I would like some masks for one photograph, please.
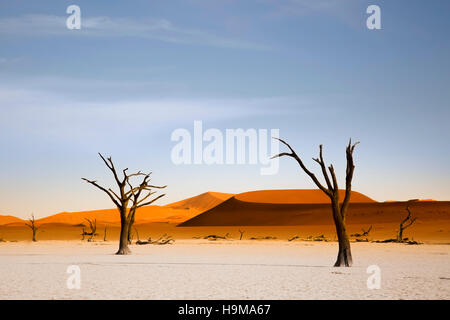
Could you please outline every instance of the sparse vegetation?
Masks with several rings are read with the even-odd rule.
[[[278,238],[271,236],[260,236],[258,237],[251,237],[250,240],[274,240]]]
[[[227,233],[223,236],[215,235],[209,235],[204,237],[204,239],[206,239],[212,241],[221,240],[225,240],[229,238],[229,233]]]
[[[297,235],[290,238],[287,240],[290,242],[298,240],[299,241],[321,241],[328,242],[329,240],[322,234],[323,235],[314,236],[310,235],[305,238],[301,238],[301,237]]]
[[[127,173],[128,168],[122,170],[123,178],[119,178],[119,175],[115,167],[111,157],[105,158],[99,153],[100,156],[104,163],[111,172],[120,192],[116,192],[110,188],[106,188],[101,186],[94,180],[83,178],[83,180],[99,189],[107,194],[111,200],[116,206],[120,214],[121,222],[121,227],[119,244],[119,248],[116,254],[121,255],[131,254],[131,251],[128,246],[131,241],[131,229],[133,226],[137,209],[150,205],[165,195],[165,194],[160,195],[152,199],[149,198],[156,193],[153,189],[162,189],[167,186],[157,186],[149,184],[151,173],[144,173],[140,171],[131,174]],[[138,177],[142,177],[141,181],[137,186],[133,186],[131,180]]]
[[[346,216],[348,207],[350,202],[351,192],[351,186],[354,170],[353,152],[358,142],[352,145],[351,138],[346,149],[346,158],[347,162],[346,173],[346,180],[345,195],[342,204],[339,198],[339,188],[333,164],[328,167],[329,175],[322,154],[322,145],[319,146],[319,157],[312,159],[320,165],[322,173],[326,183],[326,187],[319,181],[315,174],[310,171],[305,165],[302,160],[288,143],[281,139],[275,138],[289,148],[290,152],[283,152],[271,158],[286,156],[291,157],[296,160],[303,171],[312,179],[316,186],[328,196],[331,202],[332,212],[338,238],[339,248],[337,260],[334,265],[336,267],[344,266],[349,267],[352,265],[352,258],[350,242],[346,229]]]
[[[407,205],[406,210],[408,213],[408,214],[404,220],[400,223],[399,230],[397,236],[397,242],[402,242],[406,239],[403,239],[403,234],[404,230],[410,227],[417,219],[418,218],[412,218],[411,216],[411,212],[409,208]]]
[[[36,236],[38,231],[40,228],[40,227],[36,225],[34,214],[32,214],[30,219],[28,219],[29,223],[26,223],[24,224],[32,230],[32,240],[33,242],[37,242]]]
[[[159,238],[159,239],[153,241],[150,237],[147,241],[145,241],[137,240],[136,243],[138,245],[148,245],[146,244],[161,245],[172,244],[176,241],[170,235],[164,234],[164,235]]]
[[[421,244],[421,243],[414,240],[415,239],[404,238],[403,235],[404,230],[410,227],[417,219],[416,217],[412,218],[412,215],[408,205],[406,208],[407,213],[408,213],[406,217],[400,222],[399,229],[397,233],[397,237],[392,239],[381,240],[375,241],[373,242],[380,243],[403,243],[411,245],[416,245]],[[416,201],[414,200],[409,200],[412,201]]]
[[[359,237],[368,236],[370,232],[372,229],[372,224],[368,229],[367,231],[363,229],[362,228],[362,233],[356,233],[351,235],[351,237]]]
[[[83,230],[82,236],[83,236],[82,240],[84,240],[85,236],[91,236],[88,238],[88,242],[90,242],[94,241],[94,237],[99,234],[96,233],[97,227],[97,223],[96,219],[92,220],[88,218],[85,218],[89,225],[90,232],[86,232],[84,227]]]
[[[238,232],[240,233],[240,239],[238,240],[242,240],[243,238],[243,234],[244,236],[245,231],[241,231],[239,228]]]

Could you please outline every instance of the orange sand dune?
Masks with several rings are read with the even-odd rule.
[[[187,220],[204,211],[213,208],[225,200],[233,196],[232,194],[219,193],[213,192],[209,192],[164,206],[149,206],[141,208],[136,212],[136,218],[135,223],[137,224],[156,222],[180,223]],[[98,210],[78,212],[64,212],[36,220],[38,225],[47,224],[65,224],[70,225],[87,224],[86,219],[97,219],[97,224],[108,225],[116,225],[120,224],[120,218],[117,209],[106,209],[102,210]]]
[[[319,190],[267,190],[248,192],[236,195],[230,194],[209,192],[187,199],[163,206],[151,206],[142,208],[137,212],[135,225],[141,239],[149,237],[158,237],[166,232],[177,239],[191,239],[213,234],[224,235],[228,233],[236,240],[240,237],[238,230],[245,230],[245,238],[272,236],[285,240],[296,235],[303,237],[323,234],[329,239],[335,239],[335,231],[328,198],[323,198]],[[418,218],[416,223],[407,230],[407,236],[420,241],[443,243],[450,243],[450,202],[437,201],[391,202],[378,203],[359,193],[353,191],[347,219],[349,234],[355,233],[374,225],[369,238],[381,240],[394,237],[400,221],[406,216],[406,205],[410,206],[413,216]],[[116,209],[78,212],[63,212],[37,221],[42,227],[38,235],[38,240],[80,240],[81,224],[87,225],[85,218],[97,219],[99,235],[96,240],[103,239],[104,227],[107,227],[107,240],[118,240],[120,229],[119,215]],[[24,224],[24,220],[8,216],[0,216],[0,237],[8,241],[23,240],[30,240],[31,232]]]
[[[294,189],[289,190],[266,190],[246,192],[239,194],[234,197],[237,200],[244,202],[266,203],[279,204],[322,203],[329,203],[329,199],[321,190],[315,189],[306,189],[302,190]],[[375,202],[375,201],[364,195],[358,192],[352,191],[351,198],[351,202],[356,203],[366,203]],[[340,200],[343,201],[345,194],[345,190],[339,190]]]
[[[117,209],[105,209],[103,210],[99,210],[79,212],[65,212],[57,214],[37,220],[37,224],[41,225],[44,224],[63,224],[72,225],[87,224],[86,219],[96,219],[98,224],[105,225],[120,225],[120,217]],[[178,221],[182,222],[184,220],[194,216],[198,212],[192,213],[189,209],[184,212],[179,212],[175,210],[158,206],[147,206],[139,209],[136,213],[135,223],[137,224],[161,221],[161,222],[165,221],[170,222]]]
[[[166,205],[167,208],[180,209],[186,210],[189,209],[194,209],[200,212],[211,209],[226,200],[235,195],[228,193],[210,192],[206,192],[197,196]]]
[[[290,190],[280,190],[275,192],[269,191],[241,194],[231,198],[219,205],[179,225],[183,227],[190,226],[291,226],[333,225],[329,203],[301,203],[319,199],[315,198],[311,200],[301,198],[297,203],[293,195],[297,192],[302,195],[302,191]],[[351,200],[347,220],[348,224],[358,224],[399,223],[406,215],[405,206],[409,205],[419,224],[425,221],[434,223],[437,227],[442,220],[446,226],[450,221],[450,202],[431,202],[427,201],[378,203],[371,200],[363,195],[355,193],[355,197]],[[286,203],[281,203],[279,199],[285,199],[280,195],[286,191],[288,197]],[[364,203],[365,198],[369,200]],[[269,202],[274,200],[279,202]]]
[[[19,218],[13,216],[5,215],[0,215],[0,225],[4,225],[16,223],[25,223],[25,221]]]

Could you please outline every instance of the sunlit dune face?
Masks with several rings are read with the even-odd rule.
[[[330,199],[320,190],[310,189],[305,190],[268,190],[247,192],[236,195],[235,199],[245,202],[267,203],[280,204],[296,204],[307,203],[311,204],[322,203],[329,203]],[[352,191],[350,201],[354,203],[371,203],[375,201],[360,193]],[[345,194],[345,190],[339,190],[340,201],[343,201]]]
[[[165,206],[151,206],[143,207],[137,210],[135,224],[139,224],[156,222],[173,223],[180,223],[189,219],[201,213],[214,207],[233,196],[232,194],[213,192],[208,192],[197,196],[179,201]],[[120,217],[117,209],[105,209],[103,210],[97,210],[78,212],[63,212],[37,220],[37,224],[54,224],[77,225],[88,225],[87,219],[96,220],[99,225],[105,225],[116,226],[120,225]],[[12,223],[22,224],[26,221],[13,217],[7,216],[0,216],[0,225],[4,225]]]
[[[206,192],[197,196],[186,199],[173,203],[164,206],[168,208],[179,209],[193,209],[199,211],[197,212],[202,212],[208,210],[235,195],[228,193],[210,192]]]
[[[0,225],[5,225],[15,223],[24,223],[24,220],[11,216],[6,216],[0,215]]]

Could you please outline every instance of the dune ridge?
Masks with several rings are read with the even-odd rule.
[[[216,206],[234,195],[233,194],[214,192],[205,192],[205,193],[179,201],[162,206],[154,205],[141,208],[136,212],[136,216],[135,225],[147,223],[161,222],[170,223],[180,223]],[[42,218],[36,220],[37,225],[49,224],[58,225],[76,225],[87,224],[86,219],[96,219],[99,225],[112,225],[110,226],[120,225],[120,217],[116,208],[110,209],[93,210],[77,212],[62,212]],[[0,225],[21,225],[27,221],[11,216],[4,216],[0,215]]]
[[[216,206],[226,200],[232,197],[235,194],[227,193],[213,192],[209,191],[211,192],[206,192],[199,195],[169,204],[164,206],[167,208],[186,210],[190,209],[194,209],[200,212],[210,209]]]
[[[246,192],[235,195],[235,199],[244,202],[266,203],[279,204],[301,204],[324,203],[329,203],[329,199],[321,190],[315,189],[283,189],[279,190],[263,190]],[[351,203],[374,203],[374,200],[361,193],[352,190],[351,197]],[[339,190],[339,194],[341,202],[343,201],[345,194],[345,190]]]
[[[330,207],[329,199],[318,196],[319,190],[315,193],[310,190],[278,190],[274,191],[261,191],[239,194],[225,201],[219,205],[177,225],[181,227],[216,226],[297,226],[328,225],[333,224]],[[419,223],[425,221],[439,224],[438,221],[444,221],[446,226],[450,220],[450,202],[443,201],[387,202],[379,203],[360,193],[352,192],[348,214],[347,223],[373,224],[380,223],[399,223],[406,213],[405,207],[410,206],[414,216],[418,218]],[[286,198],[280,197],[286,192]]]
[[[25,223],[25,220],[9,215],[0,215],[0,225],[4,225],[20,223]]]

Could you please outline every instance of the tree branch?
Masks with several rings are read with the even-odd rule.
[[[295,152],[291,146],[288,143],[281,139],[274,137],[273,138],[277,140],[278,140],[288,147],[290,149],[291,153],[281,153],[272,157],[271,158],[271,159],[284,156],[288,156],[294,158],[298,163],[305,173],[311,178],[318,188],[331,198],[332,194],[330,190],[326,189],[320,182],[315,175],[315,174],[308,170],[301,159]]]
[[[121,204],[119,204],[112,194],[106,189],[103,187],[97,184],[97,182],[93,180],[85,179],[87,178],[83,178],[81,179],[93,185],[99,189],[103,191],[109,196],[116,206],[120,209],[122,208]]]
[[[353,154],[355,147],[360,143],[358,142],[357,142],[352,145],[352,143],[351,138],[347,147],[346,150],[347,165],[346,172],[346,188],[345,195],[343,203],[341,207],[341,214],[343,213],[345,214],[347,208],[348,208],[350,200],[351,194],[351,184],[355,167],[353,159]],[[343,216],[343,219],[345,219],[345,216]]]
[[[99,155],[106,165],[112,172],[116,182],[119,187],[122,188],[123,186],[123,182],[121,181],[120,180],[118,176],[111,157],[108,157],[107,160],[105,159],[101,153],[98,153]]]
[[[323,176],[324,176],[325,180],[329,190],[333,189],[332,188],[332,186],[326,170],[326,166],[323,157],[323,147],[322,143],[319,147],[319,158],[313,158],[313,160],[317,162],[321,167]]]
[[[137,206],[136,208],[140,208],[151,204],[157,200],[163,197],[164,196],[166,195],[164,194],[162,194],[148,202],[142,204]]]

